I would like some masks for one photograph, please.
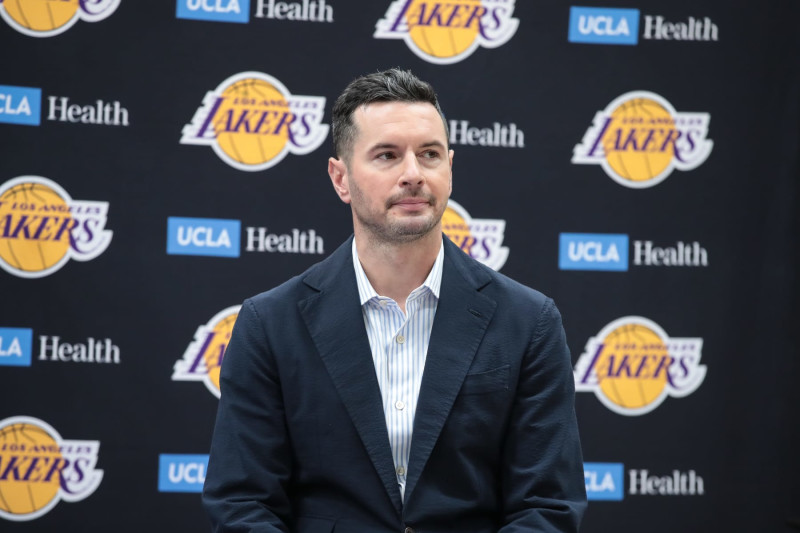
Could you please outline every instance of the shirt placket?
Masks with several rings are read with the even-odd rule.
[[[410,372],[407,330],[410,314],[404,314],[396,304],[392,310],[395,320],[391,329],[391,336],[386,342],[388,389],[384,404],[387,426],[389,430],[394,462],[398,481],[402,493],[405,486],[407,468],[408,450],[411,428],[408,418],[409,409],[408,405],[409,382],[411,378]]]

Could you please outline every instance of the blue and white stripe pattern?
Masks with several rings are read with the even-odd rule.
[[[444,249],[442,245],[430,273],[422,285],[410,293],[405,305],[406,314],[393,299],[378,295],[369,281],[362,267],[353,241],[352,253],[363,315],[382,398],[390,444],[401,494],[404,497],[414,417],[441,284]]]

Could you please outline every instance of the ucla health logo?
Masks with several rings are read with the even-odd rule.
[[[629,267],[629,237],[625,234],[605,234],[561,233],[559,237],[559,270],[570,270],[627,271]],[[654,241],[637,239],[633,241],[632,257],[630,262],[633,266],[656,267],[708,267],[708,252],[698,241],[688,242],[678,241],[672,246],[654,246]]]
[[[176,18],[222,22],[245,23],[249,23],[249,10],[250,0],[177,0],[176,13]]]
[[[592,125],[585,132],[582,142],[574,147],[571,163],[600,165],[609,177],[621,185],[632,188],[644,188],[651,187],[665,180],[674,169],[686,171],[696,168],[706,160],[713,147],[713,142],[707,139],[710,117],[709,113],[693,112],[677,112],[669,102],[655,93],[644,91],[632,91],[624,94],[614,100],[603,110],[597,112]]]
[[[453,200],[449,200],[442,218],[442,230],[457,246],[474,259],[495,270],[500,270],[508,258],[509,248],[502,246],[506,221],[499,219],[473,219],[465,209]]]
[[[163,492],[201,493],[204,484],[209,458],[208,454],[159,454],[158,491]]]
[[[572,6],[570,10],[569,32],[568,37],[569,42],[582,43],[635,45],[638,43],[639,9],[600,8],[582,7]]]
[[[109,338],[99,339],[88,337],[85,343],[77,343],[63,342],[61,336],[39,335],[39,353],[37,361],[67,362],[98,364],[120,364],[120,350]],[[0,328],[0,365],[7,366],[31,366],[32,362],[33,340],[33,330],[29,328]]]
[[[42,420],[25,416],[16,416],[0,421],[0,489],[2,493],[0,500],[0,518],[15,521],[26,521],[38,518],[50,511],[62,500],[71,503],[81,501],[89,496],[96,490],[103,478],[103,471],[96,468],[100,443],[96,441],[63,439],[54,428]]]
[[[383,39],[402,39],[415,55],[426,61],[436,64],[452,64],[467,58],[479,47],[497,48],[509,41],[517,31],[519,20],[512,17],[516,0],[453,0],[445,2],[438,0],[394,0],[383,17],[377,22],[374,38]]]
[[[628,473],[629,479],[629,485],[628,494],[634,496],[701,496],[705,494],[704,485],[704,479],[694,470],[683,471],[675,469],[669,474],[655,475],[646,469],[630,469]]]
[[[494,121],[492,128],[485,127],[481,128],[471,126],[468,120],[449,120],[449,144],[454,145],[481,146],[511,148],[524,148],[524,133],[515,123],[503,124]]]
[[[559,270],[585,270],[628,271],[628,236],[624,234],[595,234],[573,233],[560,233],[559,238]]]
[[[106,250],[112,238],[112,231],[104,229],[107,220],[108,202],[73,200],[67,192],[51,179],[35,176],[21,176],[0,185],[0,267],[14,275],[26,278],[40,278],[56,272],[70,259],[86,261],[96,258]]]
[[[193,340],[189,345],[181,358],[175,363],[172,377],[172,381],[200,381],[204,383],[208,390],[218,398],[220,397],[219,375],[222,362],[233,328],[241,306],[236,304],[219,312],[205,324],[198,327]]]
[[[587,342],[585,350],[576,363],[574,371],[577,392],[593,392],[606,407],[620,415],[633,416],[649,413],[657,407],[668,397],[683,398],[694,392],[702,383],[706,374],[706,367],[700,363],[703,338],[670,338],[661,327],[649,319],[638,316],[626,316],[613,321]]]
[[[570,10],[568,41],[573,43],[637,45],[640,22],[640,11],[636,9],[602,8],[573,6]],[[690,16],[684,21],[668,21],[662,16],[644,15],[642,36],[642,40],[686,41],[718,41],[719,29],[709,17],[697,18]]]
[[[108,102],[98,99],[91,105],[81,105],[72,103],[69,97],[63,96],[48,96],[49,106],[47,116],[47,120],[60,122],[125,126],[129,126],[128,110],[120,105],[120,101]],[[0,122],[13,124],[37,126],[41,125],[42,90],[38,88],[0,85]]]
[[[227,78],[215,89],[207,93],[200,108],[196,112],[191,123],[184,126],[180,143],[210,146],[221,159],[234,168],[245,171],[257,171],[269,168],[277,164],[289,153],[300,155],[308,154],[320,146],[327,136],[329,126],[321,123],[326,101],[324,97],[292,95],[283,84],[271,76],[258,72],[243,72]]]
[[[0,328],[0,366],[31,366],[32,356],[32,341],[33,331],[29,328]]]
[[[0,85],[0,122],[5,123],[38,126],[41,121],[41,89],[39,88]],[[0,3],[0,13],[2,10],[2,3]]]
[[[624,497],[624,465],[621,463],[584,463],[584,468],[585,486],[588,500],[611,501],[621,501]]]
[[[240,257],[240,240],[241,224],[239,220],[173,217],[169,217],[167,223],[167,253],[173,255],[189,255],[235,257]]]
[[[0,4],[0,16],[13,28],[19,32],[32,37],[49,37],[63,33],[73,26],[79,19],[88,22],[98,22],[110,16],[118,7],[120,0],[1,0]]]

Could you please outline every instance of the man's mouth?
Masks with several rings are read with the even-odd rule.
[[[414,211],[419,210],[430,204],[429,200],[421,197],[411,197],[407,198],[403,198],[395,201],[391,203],[391,205],[398,208],[403,210]]]

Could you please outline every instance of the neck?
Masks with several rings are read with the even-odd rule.
[[[422,285],[432,268],[441,247],[442,238],[441,229],[438,225],[433,231],[417,240],[405,243],[394,243],[378,242],[370,235],[359,231],[355,231],[355,242],[359,260],[372,286],[379,295],[393,298],[405,312],[405,303],[411,291]]]

